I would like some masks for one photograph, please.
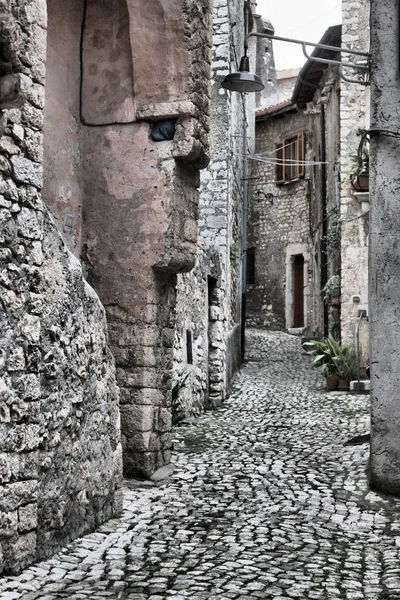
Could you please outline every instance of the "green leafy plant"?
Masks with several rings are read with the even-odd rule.
[[[362,176],[369,177],[370,149],[370,145],[368,133],[364,131],[361,134],[361,138],[357,152],[350,155],[352,159],[351,167],[347,175],[346,179],[349,179],[355,190],[360,191],[364,191],[364,189],[368,189],[368,181],[363,181]]]
[[[332,252],[340,247],[340,225],[337,212],[331,218],[329,222],[328,232],[326,238],[326,243],[328,251]]]
[[[172,421],[173,425],[177,424],[183,420],[185,416],[185,407],[183,399],[181,392],[185,388],[187,380],[190,374],[190,371],[184,375],[180,375],[176,373],[172,375],[172,387],[171,385],[172,393],[172,405],[171,403]]]
[[[236,264],[240,260],[241,254],[241,248],[236,244],[232,244],[230,247],[230,258],[231,262]]]
[[[325,377],[330,377],[340,379],[351,379],[355,373],[356,367],[356,358],[353,348],[349,345],[342,345],[330,335],[325,341],[312,340],[303,344],[303,348],[306,354],[314,357],[313,366],[321,369]]]
[[[323,289],[324,297],[324,301],[330,304],[332,296],[336,296],[340,295],[340,275],[332,275],[328,280]]]

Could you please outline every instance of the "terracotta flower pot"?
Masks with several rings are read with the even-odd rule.
[[[339,380],[335,377],[326,377],[326,385],[328,390],[336,390],[338,387],[338,382]]]
[[[336,388],[340,391],[349,391],[350,387],[350,380],[346,379],[339,379],[338,382],[338,388]]]
[[[369,191],[369,173],[363,172],[365,173],[359,173],[352,176],[350,180],[352,186],[354,190],[360,192],[364,192]]]

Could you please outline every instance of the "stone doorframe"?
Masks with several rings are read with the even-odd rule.
[[[291,333],[302,333],[308,326],[308,303],[310,291],[309,284],[308,271],[310,260],[310,255],[308,245],[296,243],[294,244],[288,244],[286,248],[286,258],[285,262],[286,266],[285,295],[285,325],[287,330]],[[304,315],[304,326],[301,328],[293,328],[294,310],[294,289],[293,266],[295,257],[301,255],[304,257],[304,305],[303,309]]]

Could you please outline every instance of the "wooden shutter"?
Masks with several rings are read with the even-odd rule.
[[[297,159],[300,163],[305,161],[305,142],[304,133],[302,132],[298,134],[297,135]],[[305,165],[303,164],[298,164],[298,168],[297,175],[299,177],[304,177],[305,175]]]
[[[276,163],[277,161],[276,170],[276,183],[282,183],[285,181],[284,176],[284,152],[283,148],[284,144],[285,143],[281,142],[277,144],[276,145]]]

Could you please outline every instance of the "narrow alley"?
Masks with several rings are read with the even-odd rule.
[[[51,559],[28,568],[20,576],[4,577],[0,582],[0,600],[70,599],[191,600],[321,599],[334,600],[395,600],[400,598],[400,500],[370,492],[367,482],[368,445],[344,446],[355,435],[367,433],[369,425],[369,396],[325,391],[319,374],[311,368],[309,359],[301,353],[299,339],[285,334],[251,330],[248,334],[247,360],[237,377],[232,395],[221,409],[201,416],[195,426],[177,428],[175,432],[174,473],[159,483],[126,481],[124,493],[124,511],[121,518],[111,520],[95,532],[77,540]]]

